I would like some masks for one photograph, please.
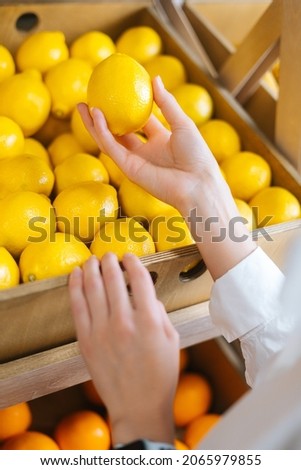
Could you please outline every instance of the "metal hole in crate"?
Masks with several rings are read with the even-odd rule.
[[[39,19],[37,15],[36,14],[32,12],[28,12],[21,15],[16,21],[16,29],[20,31],[29,31],[36,27],[38,25]]]
[[[188,282],[193,280],[199,277],[206,272],[207,268],[205,263],[202,259],[194,266],[189,269],[189,267],[185,269],[179,274],[179,278],[181,282]]]

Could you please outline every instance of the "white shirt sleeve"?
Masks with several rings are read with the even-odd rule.
[[[215,282],[212,291],[209,309],[213,322],[218,328],[229,343],[239,337],[246,367],[246,379],[249,385],[253,386],[259,371],[270,357],[283,348],[287,338],[294,326],[294,320],[286,316],[284,311],[281,314],[280,297],[285,276],[259,246],[255,251]]]

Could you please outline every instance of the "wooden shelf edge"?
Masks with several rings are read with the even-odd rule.
[[[90,379],[89,374],[79,350],[77,341],[58,347],[0,365],[0,409],[24,401],[28,401],[72,386]],[[180,347],[183,348],[220,336],[218,329],[212,324],[209,312],[209,301],[198,304],[169,313],[169,317],[180,335]]]

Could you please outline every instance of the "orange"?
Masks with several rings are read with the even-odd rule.
[[[199,443],[205,436],[213,426],[215,426],[220,419],[220,415],[216,414],[204,414],[206,415],[199,416],[188,425],[185,431],[184,438],[184,442],[192,449],[197,448]]]
[[[299,218],[301,217],[301,213],[300,204],[296,197],[289,191],[283,187],[271,186],[273,187],[265,188],[254,196],[249,203],[253,210],[259,227],[282,223]]]
[[[204,414],[209,410],[212,399],[212,391],[208,381],[201,375],[194,373],[183,373],[180,377],[175,395],[174,406],[174,419],[176,426],[186,426],[193,420],[199,416]]]
[[[2,449],[5,450],[59,450],[59,448],[55,441],[50,437],[44,433],[33,431],[26,431],[15,436],[11,438],[4,442]]]
[[[247,202],[258,193],[258,192],[271,185],[271,168],[264,158],[254,152],[242,151],[222,161],[221,168],[225,174],[225,178],[229,186],[233,196],[235,198],[241,199]]]
[[[125,30],[117,39],[116,44],[117,52],[123,53],[129,55],[142,64],[146,63],[149,60],[160,53],[162,49],[162,41],[160,35],[152,28],[148,26],[135,26]]]
[[[151,80],[149,75],[143,67],[138,62],[128,55],[124,54],[116,53],[99,63],[94,69],[88,84],[87,95],[87,100],[89,107],[95,107],[100,109],[104,114],[109,128],[114,135],[123,135],[131,132],[135,132],[142,128],[148,120],[152,110],[153,100],[153,96]]]
[[[58,424],[55,430],[54,435],[56,441],[62,450],[108,450],[110,447],[110,433],[108,425],[102,417],[97,412],[86,410],[80,410],[72,413],[64,417]]]
[[[174,443],[176,450],[189,450],[189,448],[185,443],[178,439],[175,439]]]
[[[239,135],[234,127],[229,123],[225,121],[218,119],[211,119],[201,126],[199,128],[200,132],[217,161],[220,162],[225,159],[228,158],[237,153],[241,150],[241,144]]]
[[[95,405],[102,406],[104,405],[102,400],[98,393],[92,380],[91,380],[84,382],[82,385],[83,390],[86,397],[89,401]]]
[[[23,402],[0,410],[0,442],[27,430],[31,424],[32,420],[32,414],[29,406],[27,402]]]

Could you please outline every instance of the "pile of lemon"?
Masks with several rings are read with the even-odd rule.
[[[147,26],[137,26],[126,30],[114,41],[105,32],[91,31],[83,34],[67,45],[64,34],[58,31],[43,31],[30,34],[13,55],[4,45],[0,46],[0,290],[20,283],[70,273],[75,266],[83,264],[92,253],[101,258],[106,251],[114,251],[120,260],[125,252],[132,252],[140,256],[194,243],[184,220],[174,208],[160,201],[126,178],[108,154],[99,153],[98,146],[86,129],[76,108],[77,103],[84,102],[102,109],[112,132],[117,135],[140,131],[152,112],[168,127],[160,110],[153,101],[151,79],[157,75],[161,76],[166,88],[171,91],[183,109],[194,121],[216,158],[236,200],[239,211],[248,221],[249,229],[265,224],[282,222],[300,216],[300,205],[294,196],[283,188],[271,187],[271,169],[261,156],[242,150],[238,133],[230,124],[222,120],[214,119],[214,106],[212,98],[205,88],[189,81],[185,65],[176,57],[163,53],[162,39],[155,30]],[[259,208],[255,215],[252,210],[254,206]],[[160,224],[154,222],[160,216]]]

